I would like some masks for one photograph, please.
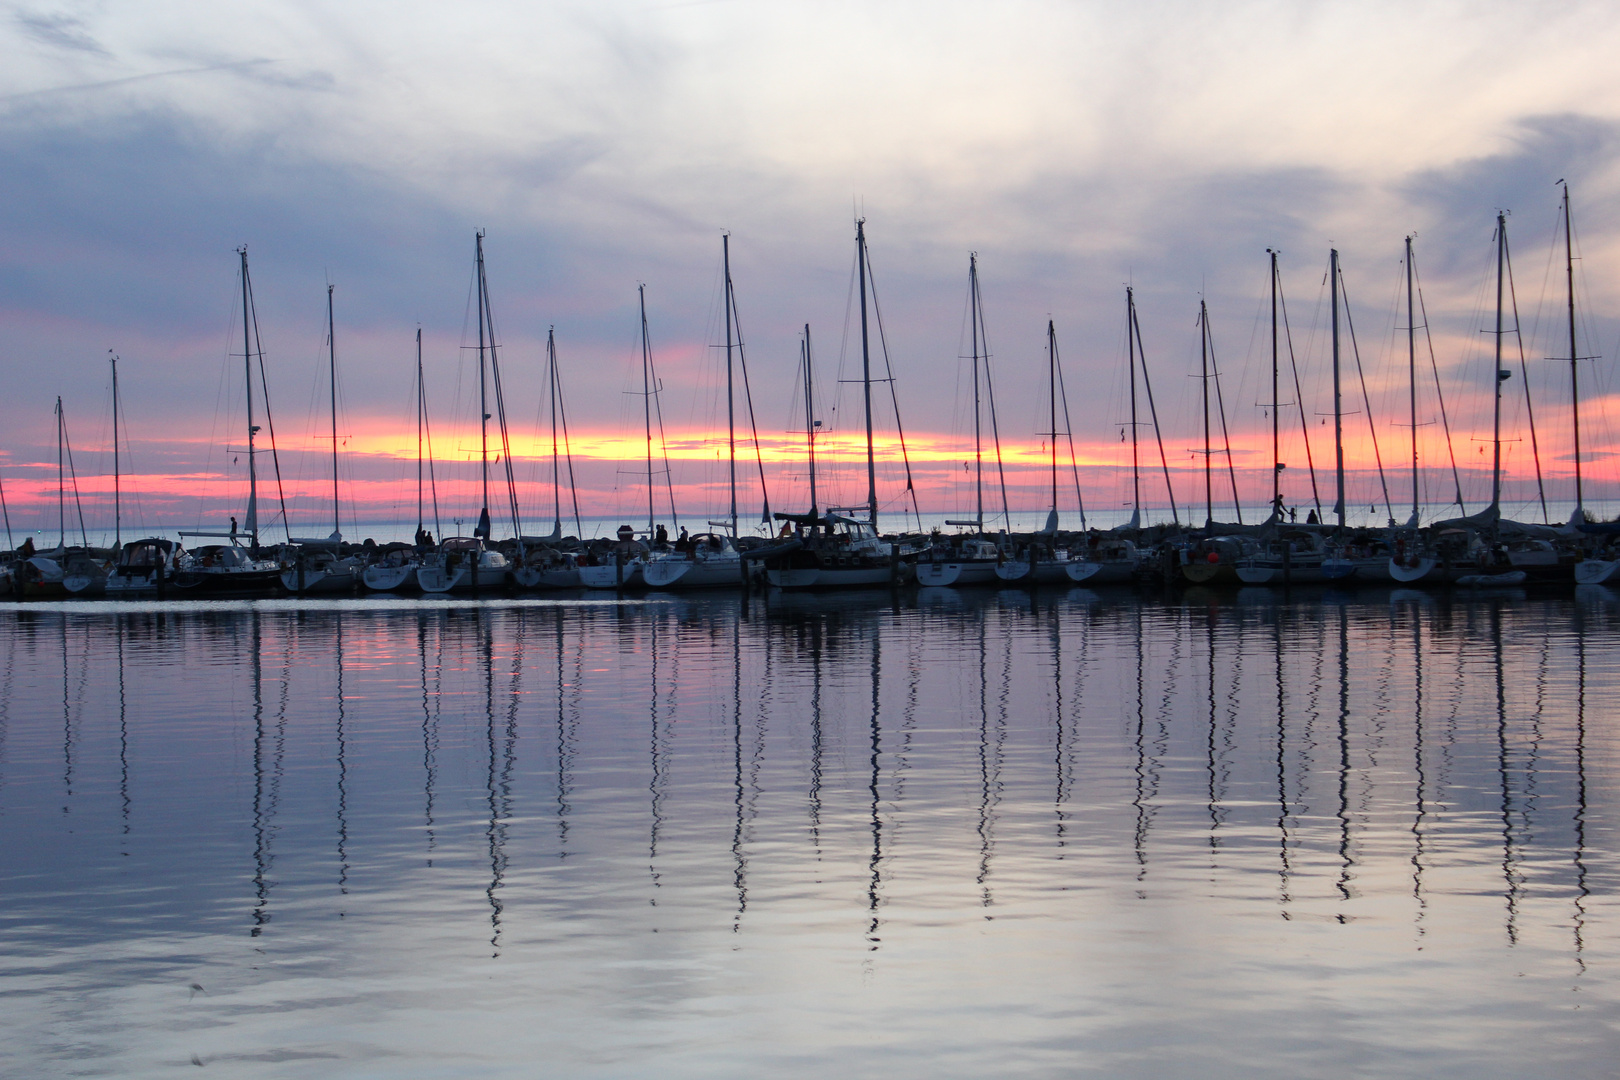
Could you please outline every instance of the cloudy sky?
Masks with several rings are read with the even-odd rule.
[[[978,253],[1004,453],[1015,510],[1045,510],[1046,319],[1055,321],[1089,510],[1117,513],[1131,497],[1119,442],[1126,413],[1124,290],[1132,284],[1178,502],[1202,502],[1197,304],[1207,300],[1244,500],[1269,497],[1267,248],[1278,248],[1315,462],[1332,464],[1324,275],[1330,246],[1338,247],[1392,502],[1409,502],[1401,239],[1411,235],[1466,497],[1486,496],[1490,401],[1495,213],[1505,209],[1548,497],[1569,498],[1568,370],[1542,358],[1567,354],[1557,180],[1573,184],[1581,333],[1592,490],[1616,498],[1607,390],[1619,339],[1619,27],[1608,4],[946,3],[700,0],[633,4],[10,4],[0,18],[0,468],[15,526],[55,530],[55,397],[62,396],[93,533],[104,517],[109,349],[117,351],[143,524],[188,525],[237,511],[242,481],[237,246],[247,245],[294,520],[323,514],[325,284],[335,285],[346,516],[415,518],[414,334],[421,327],[445,514],[466,514],[477,436],[470,297],[474,231],[483,228],[516,459],[527,502],[550,497],[539,461],[545,332],[555,326],[586,516],[626,515],[645,500],[632,471],[641,436],[636,285],[644,284],[678,500],[694,518],[721,511],[720,242],[727,229],[760,436],[778,508],[804,501],[794,399],[802,325],[811,324],[826,427],[854,436],[859,346],[848,325],[855,217],[865,216],[897,395],[926,511],[959,512],[972,498],[965,307],[969,251]],[[1534,499],[1534,461],[1519,376],[1504,408],[1511,508]],[[1352,500],[1382,501],[1359,384],[1346,384]],[[1444,503],[1452,487],[1431,374],[1420,396],[1424,499]],[[1290,502],[1310,502],[1297,406],[1284,448]],[[826,477],[842,500],[864,498],[855,468]],[[1144,505],[1163,506],[1163,478],[1144,488]],[[893,464],[880,497],[899,507]]]

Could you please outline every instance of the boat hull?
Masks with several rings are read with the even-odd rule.
[[[271,595],[280,588],[280,571],[273,569],[235,571],[184,570],[176,573],[173,584],[177,590],[194,594],[223,595]]]
[[[691,559],[677,557],[665,559],[655,559],[642,567],[642,579],[649,588],[664,589],[685,589],[739,587],[743,584],[744,562],[739,558]]]
[[[1213,563],[1209,562],[1192,562],[1181,565],[1182,576],[1188,583],[1206,586],[1228,584],[1241,584],[1240,579],[1233,564],[1222,561]]]
[[[1438,559],[1427,557],[1403,559],[1391,558],[1387,564],[1387,573],[1392,581],[1405,585],[1439,582],[1446,576]]]
[[[1083,582],[1089,585],[1131,584],[1135,579],[1137,567],[1134,562],[1121,560],[1099,561],[1090,561],[1076,560],[1066,564],[1065,571],[1071,581],[1077,583]]]
[[[1000,580],[997,575],[998,562],[992,560],[960,560],[940,562],[919,562],[916,566],[916,576],[918,584],[925,587],[956,587],[993,584]]]
[[[804,589],[831,589],[884,587],[898,578],[890,567],[798,567],[766,570],[767,582],[774,587],[787,590]],[[905,567],[899,568],[903,575]]]
[[[578,568],[579,582],[582,587],[593,589],[618,589],[640,587],[643,583],[642,572],[643,564],[639,559],[619,565],[582,566]]]
[[[160,590],[155,572],[148,574],[132,574],[128,575],[115,573],[108,576],[104,585],[104,595],[111,597],[124,597],[154,595]]]
[[[1585,559],[1575,565],[1574,578],[1578,584],[1603,584],[1620,577],[1620,560]]]
[[[463,563],[451,568],[439,564],[425,565],[417,568],[417,583],[425,593],[441,594],[451,592],[470,591],[475,587],[468,564]],[[476,586],[480,590],[498,589],[506,584],[506,566],[480,566]]]
[[[1008,584],[1023,583],[1027,584],[1035,581],[1035,566],[1027,560],[1018,560],[1008,560],[996,566],[995,570],[997,578],[1002,582]]]
[[[414,591],[419,588],[416,572],[420,568],[416,563],[397,565],[374,565],[366,567],[361,576],[361,580],[366,588],[373,591],[386,592],[410,590]]]
[[[513,575],[515,582],[522,588],[553,588],[560,589],[577,588],[581,586],[579,568],[570,567],[544,568],[536,566],[524,566],[514,570]]]
[[[281,583],[287,591],[296,595],[315,595],[353,593],[360,575],[348,568],[334,570],[304,569],[300,583],[300,571],[295,568],[281,571]]]
[[[106,588],[107,578],[104,572],[75,571],[64,575],[62,585],[67,593],[74,596],[91,596],[104,594]]]
[[[1238,564],[1234,569],[1239,580],[1246,585],[1279,587],[1286,586],[1321,584],[1331,580],[1324,573],[1321,564],[1313,562],[1293,562],[1286,567],[1276,559]]]

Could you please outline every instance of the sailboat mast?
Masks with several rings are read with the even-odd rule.
[[[1415,340],[1415,295],[1411,235],[1405,237],[1405,254],[1408,301],[1409,385],[1409,419],[1411,431],[1412,485],[1412,526],[1418,524],[1420,494],[1416,387]]]
[[[1052,511],[1055,515],[1058,508],[1057,479],[1056,416],[1057,393],[1055,328],[1053,320],[1049,318],[1048,327],[1050,428],[1050,442]]]
[[[424,467],[423,444],[423,433],[425,414],[425,393],[422,354],[421,330],[419,326],[416,333],[417,368],[418,430],[418,541],[424,524],[423,483]]]
[[[1501,474],[1501,388],[1504,377],[1502,366],[1502,338],[1503,334],[1505,258],[1506,245],[1505,232],[1505,213],[1499,212],[1497,222],[1497,280],[1494,363],[1493,374],[1493,438],[1492,507],[1493,517],[1499,512]]]
[[[723,233],[723,259],[726,353],[726,378],[727,396],[729,471],[729,517],[732,535],[737,536],[737,499],[735,445],[735,423],[733,357],[733,309],[732,280],[729,267],[729,233]]]
[[[1569,191],[1567,182],[1563,184],[1564,204],[1564,218],[1566,245],[1566,270],[1568,325],[1569,334],[1572,429],[1574,449],[1575,509],[1571,516],[1571,521],[1576,520],[1576,516],[1584,517],[1580,432],[1578,367],[1579,356],[1577,351],[1573,264],[1571,212]]]
[[[59,513],[59,549],[66,550],[65,534],[64,443],[65,435],[63,411],[61,397],[57,396],[55,410],[57,419],[58,437],[58,491]]]
[[[560,469],[558,435],[558,399],[560,386],[554,338],[554,326],[549,326],[548,331],[547,351],[548,363],[548,379],[551,402],[551,436],[553,457],[554,521],[556,535],[561,536],[560,489]]]
[[[117,369],[118,356],[109,349],[112,381],[112,434],[115,495],[115,548],[121,548],[121,475],[119,455],[119,399]]]
[[[644,387],[644,425],[645,429],[648,511],[648,534],[650,539],[654,529],[654,494],[651,428],[651,398],[652,390],[650,368],[650,345],[645,307],[645,285],[638,285],[640,310]]]
[[[488,515],[488,482],[487,423],[490,418],[487,403],[486,364],[485,281],[482,241],[485,234],[483,230],[477,230],[475,237],[476,259],[476,280],[478,316],[479,387],[481,438],[481,477],[482,507],[480,527]],[[489,540],[487,533],[483,539]]]
[[[1336,513],[1340,530],[1345,529],[1346,521],[1344,453],[1342,434],[1342,411],[1340,345],[1339,292],[1339,255],[1337,249],[1330,249],[1331,318],[1332,322],[1332,359],[1336,476]]]
[[[870,524],[876,531],[877,521],[877,502],[875,480],[875,466],[871,396],[871,381],[867,302],[867,266],[866,243],[864,232],[864,217],[857,220],[857,264],[860,296],[863,391],[866,433],[867,467],[869,485],[867,503]]]
[[[1277,254],[1274,249],[1267,249],[1270,261],[1271,345],[1271,396],[1273,463],[1273,516],[1280,521],[1282,513],[1281,504],[1280,480],[1282,472],[1280,457],[1279,339],[1278,334],[1278,277]]]
[[[976,520],[978,531],[983,532],[982,461],[981,434],[981,410],[979,384],[979,319],[980,315],[976,263],[976,253],[970,253],[970,317],[972,341],[972,367],[974,394],[974,430],[976,509]]]
[[[244,523],[254,548],[258,547],[257,489],[256,471],[255,437],[258,427],[254,424],[252,382],[252,351],[250,334],[252,323],[247,247],[243,245],[239,250],[241,273],[243,310],[245,385],[247,420],[247,446],[249,485],[249,496]]]
[[[1127,285],[1127,320],[1128,350],[1130,373],[1130,421],[1133,495],[1133,516],[1140,526],[1140,492],[1136,363],[1137,345],[1135,334],[1136,323],[1133,288]]]
[[[1198,322],[1200,335],[1202,400],[1203,421],[1206,499],[1206,528],[1213,525],[1212,471],[1211,454],[1209,400],[1209,366],[1208,359],[1207,310],[1205,302],[1201,298]]]
[[[802,347],[802,355],[804,366],[804,377],[808,450],[810,498],[810,514],[813,519],[817,514],[817,501],[814,447],[815,425],[813,395],[811,331],[807,322]]]
[[[334,537],[339,537],[341,532],[339,512],[338,443],[336,415],[335,326],[333,296],[335,287],[328,283],[329,345],[329,380],[331,419]]]

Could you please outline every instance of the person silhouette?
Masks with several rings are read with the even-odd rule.
[[[235,538],[238,532],[238,523],[235,516],[231,516],[230,521],[230,534],[233,539]]]

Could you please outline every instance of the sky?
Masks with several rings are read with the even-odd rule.
[[[111,525],[109,350],[120,358],[127,529],[223,524],[245,498],[238,247],[247,245],[283,480],[296,534],[331,519],[325,286],[334,286],[342,520],[416,518],[415,334],[419,326],[443,517],[476,516],[478,451],[474,233],[484,240],[514,465],[525,518],[552,517],[545,339],[554,327],[581,512],[589,519],[646,515],[637,286],[643,285],[670,468],[668,485],[685,520],[727,513],[721,239],[727,231],[759,453],[741,403],[741,516],[758,520],[761,457],[774,510],[800,510],[807,499],[799,357],[806,323],[814,349],[823,502],[863,503],[858,322],[851,305],[855,218],[864,216],[892,383],[879,384],[880,500],[889,521],[907,503],[890,399],[898,402],[921,510],[957,516],[974,505],[968,257],[977,254],[1008,500],[1015,513],[1043,515],[1050,499],[1047,321],[1056,329],[1082,493],[1093,516],[1130,511],[1124,290],[1132,287],[1178,512],[1204,516],[1198,303],[1205,300],[1239,490],[1250,511],[1271,496],[1268,248],[1277,250],[1300,388],[1284,387],[1284,495],[1304,512],[1312,497],[1302,419],[1324,502],[1333,502],[1326,262],[1339,249],[1355,339],[1342,342],[1349,500],[1363,506],[1412,502],[1402,241],[1412,235],[1423,292],[1418,418],[1421,501],[1444,505],[1455,491],[1427,344],[1431,342],[1468,510],[1488,499],[1497,212],[1506,212],[1521,334],[1505,336],[1504,497],[1510,512],[1537,520],[1536,452],[1549,501],[1572,499],[1569,370],[1563,270],[1559,179],[1572,193],[1587,504],[1617,512],[1612,370],[1620,342],[1620,93],[1613,73],[1620,32],[1608,5],[1572,3],[935,3],[712,0],[658,4],[9,4],[0,8],[0,472],[13,525],[56,534],[56,397],[61,396],[91,538]],[[1143,506],[1167,517],[1162,470],[1143,474]],[[1074,484],[1064,437],[1059,510],[1074,523]],[[1144,465],[1161,467],[1152,427],[1140,427]]]

